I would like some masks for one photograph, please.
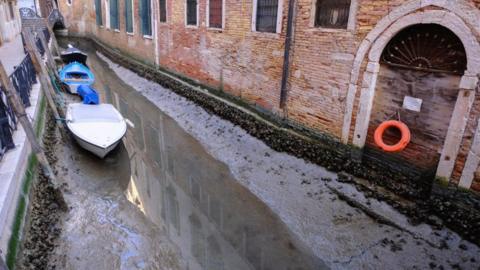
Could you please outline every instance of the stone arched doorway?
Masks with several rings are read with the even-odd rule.
[[[397,33],[388,43],[382,51],[368,129],[365,144],[365,152],[376,157],[388,156],[405,160],[419,169],[435,172],[440,159],[457,99],[461,79],[467,67],[466,52],[460,39],[449,29],[437,24],[419,24],[406,27]],[[409,127],[412,133],[412,140],[406,149],[399,153],[391,154],[384,153],[374,144],[373,133],[381,122],[392,119],[399,119]],[[388,130],[384,137],[387,142],[394,143],[399,140],[400,134],[395,130]]]
[[[446,180],[450,179],[463,138],[469,115],[473,104],[480,71],[480,45],[477,38],[480,29],[473,27],[474,17],[480,18],[480,11],[475,10],[474,14],[466,13],[456,7],[466,6],[464,1],[457,2],[453,6],[440,2],[430,4],[414,0],[408,3],[394,10],[389,15],[380,21],[361,43],[354,60],[346,102],[342,139],[346,143],[350,142],[356,147],[361,149],[365,147],[380,66],[382,53],[391,39],[404,29],[413,25],[424,24],[437,24],[449,29],[458,37],[465,48],[467,63],[466,69],[458,85],[458,93],[448,130],[435,176]],[[428,10],[422,11],[416,10],[429,5],[435,5],[447,10]],[[357,89],[360,89],[360,94],[356,96]],[[355,103],[358,105],[354,111]],[[366,68],[363,68],[366,61]]]

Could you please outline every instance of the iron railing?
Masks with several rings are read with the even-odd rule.
[[[3,86],[0,85],[0,161],[7,150],[11,150],[10,149],[14,148],[14,144],[12,136],[13,132],[16,128],[16,119],[12,109],[9,105],[7,99]]]
[[[43,56],[45,52],[45,49],[44,49],[41,41],[38,35],[36,35],[34,39],[35,41],[36,46],[41,55]],[[45,27],[40,31],[42,31],[45,37],[47,44],[50,40],[50,33],[46,27]],[[25,53],[27,53],[26,49],[26,45],[25,40],[22,33],[21,38],[22,36],[22,45],[23,43]]]
[[[12,82],[14,87],[19,94],[25,107],[29,107],[30,105],[29,96],[30,98],[30,92],[32,88],[32,85],[36,83],[36,75],[34,67],[31,58],[29,54],[27,55],[19,66],[16,67],[10,78]]]
[[[12,135],[17,126],[15,115],[7,99],[6,92],[3,86],[0,85],[0,161],[7,150],[14,148],[14,144]],[[9,77],[20,97],[25,107],[29,107],[31,105],[29,100],[32,87],[32,85],[36,83],[36,73],[30,56],[28,53],[21,63],[17,66]]]
[[[35,39],[35,43],[38,50],[42,56],[43,56],[45,52],[45,48],[44,48],[42,43],[40,39],[37,36]]]
[[[56,24],[63,24],[64,18],[57,9],[53,9],[48,18],[49,26],[47,26],[33,10],[26,8],[21,8],[20,11],[22,19],[22,23],[24,30],[33,31],[34,35],[34,40],[36,48],[43,57],[47,48],[44,47],[38,35],[39,31],[43,32],[47,45],[51,38],[48,27],[52,27]],[[0,85],[0,161],[7,151],[15,147],[13,139],[13,133],[17,127],[17,121],[14,112],[7,99],[6,92],[4,86]],[[30,106],[30,93],[32,89],[32,85],[36,83],[36,74],[30,54],[25,51],[26,55],[20,64],[16,66],[13,72],[9,77],[14,87],[19,94],[23,104],[26,108]],[[25,49],[25,40],[22,34],[22,41]]]

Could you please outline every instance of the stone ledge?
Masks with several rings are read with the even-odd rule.
[[[27,140],[24,130],[19,123],[18,129],[14,132],[13,137],[15,148],[5,154],[4,158],[0,163],[0,250],[2,250],[2,256],[6,255],[8,243],[12,232],[10,227],[13,222],[21,185],[31,151],[30,145]],[[37,119],[40,113],[41,88],[39,83],[33,85],[30,97],[31,105],[26,111],[30,119]]]
[[[463,76],[461,79],[459,87],[460,89],[471,90],[475,90],[475,89],[477,86],[479,80],[477,76]]]

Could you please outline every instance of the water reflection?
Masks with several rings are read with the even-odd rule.
[[[321,269],[325,268],[321,261],[313,256],[301,243],[291,236],[290,232],[274,213],[232,177],[227,167],[210,156],[199,143],[179,127],[176,123],[143,97],[121,82],[111,70],[94,54],[90,53],[90,63],[97,76],[96,87],[99,91],[103,100],[114,105],[135,124],[135,128],[128,131],[125,142],[130,158],[132,175],[129,190],[130,196],[153,222],[165,228],[171,239],[178,247],[189,269],[206,269],[210,270],[235,269],[260,269],[264,270],[301,269]]]

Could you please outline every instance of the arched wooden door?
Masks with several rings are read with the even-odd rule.
[[[466,53],[461,41],[455,34],[445,27],[435,24],[420,24],[405,28],[392,38],[382,53],[375,94],[366,142],[367,154],[373,156],[383,156],[402,159],[421,169],[436,170],[443,147],[459,91],[458,87],[463,73],[466,69]],[[384,121],[393,119],[400,120],[410,128],[412,135],[411,143],[401,153],[384,153],[374,144],[373,134],[378,125]],[[393,144],[399,140],[401,134],[396,130],[389,130],[384,137],[385,141]]]

